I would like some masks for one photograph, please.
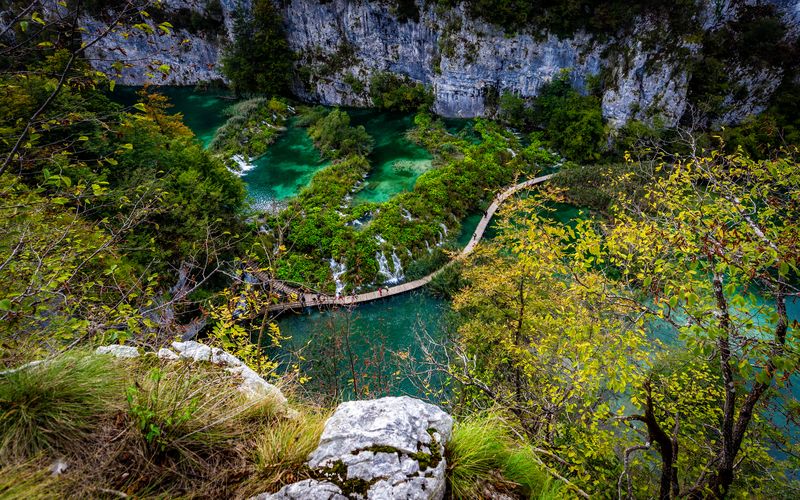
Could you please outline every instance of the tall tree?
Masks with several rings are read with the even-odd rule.
[[[233,88],[237,94],[248,93],[283,94],[287,91],[292,69],[292,55],[285,37],[281,15],[270,0],[255,0],[249,12],[241,1],[234,15],[234,40],[224,53],[222,60],[222,72],[231,82]]]
[[[787,301],[796,300],[800,228],[800,177],[793,155],[759,163],[739,154],[712,153],[656,163],[651,181],[636,197],[619,193],[608,219],[578,222],[574,228],[543,219],[541,201],[529,200],[510,216],[496,245],[484,247],[464,274],[470,285],[454,299],[455,308],[464,318],[451,351],[449,374],[456,383],[453,401],[456,411],[499,403],[513,411],[530,439],[542,448],[542,458],[588,491],[598,493],[616,482],[621,494],[664,497],[726,496],[735,488],[749,493],[776,494],[789,483],[769,453],[765,434],[772,426],[766,403],[787,392],[799,368],[797,326],[789,321]],[[669,349],[656,339],[657,330],[672,336]],[[780,484],[765,477],[785,478]],[[650,470],[660,471],[648,481]]]

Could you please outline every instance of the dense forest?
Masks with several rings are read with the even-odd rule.
[[[687,85],[693,107],[671,128],[655,119],[612,126],[602,112],[605,69],[581,88],[568,68],[544,83],[533,98],[509,92],[488,92],[486,116],[458,120],[436,115],[434,88],[388,69],[346,83],[383,118],[407,122],[399,142],[425,154],[425,161],[394,161],[390,174],[413,183],[383,199],[358,200],[389,141],[358,109],[309,103],[293,93],[311,71],[289,47],[280,3],[258,0],[230,8],[217,0],[203,3],[202,12],[164,9],[160,2],[128,0],[115,6],[77,0],[50,4],[14,0],[0,3],[0,489],[2,498],[250,497],[306,481],[332,481],[343,495],[361,499],[375,483],[351,475],[341,461],[320,471],[308,461],[338,403],[409,394],[443,408],[456,421],[448,442],[410,453],[420,471],[445,463],[446,498],[795,498],[800,493],[798,431],[800,208],[800,91],[797,44],[771,6],[749,5],[738,19],[702,36],[702,48],[686,63],[696,69]],[[644,15],[664,21],[665,45],[697,32],[696,2],[608,1],[382,1],[401,22],[418,21],[420,8],[458,10],[506,31],[570,36],[579,30],[599,38],[621,35]],[[87,53],[114,33],[125,39],[178,32],[219,39],[228,14],[232,37],[219,52],[223,87],[207,84],[228,104],[209,141],[201,140],[158,84],[124,89],[116,82],[131,68],[166,78],[174,69],[157,58],[100,72]],[[436,314],[442,328],[413,327],[413,348],[393,349],[379,333],[365,338],[355,328],[359,298],[380,304],[409,282],[444,305]],[[247,173],[297,130],[319,160],[296,194],[262,209],[252,204]],[[765,109],[724,127],[718,122],[734,85],[722,62],[734,58],[783,71]],[[309,340],[292,339],[279,325],[279,314],[329,318],[331,326]],[[214,352],[199,362],[169,351],[174,342],[198,340]],[[283,395],[254,398],[238,389],[250,373]],[[344,66],[354,56],[346,47],[324,62],[330,68]],[[90,33],[80,25],[89,16],[105,19],[110,28]],[[404,456],[392,447],[372,446],[368,453]]]

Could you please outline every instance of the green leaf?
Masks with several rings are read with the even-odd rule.
[[[89,139],[89,137],[87,136],[80,136],[79,138],[78,136],[78,141],[88,141]]]
[[[116,83],[115,80],[111,79],[110,81],[109,79],[109,89],[112,93],[114,91]]]
[[[10,299],[3,299],[1,300],[0,301],[0,310],[7,311],[11,310],[12,304]]]
[[[141,103],[136,103],[133,107],[138,110],[142,112],[146,112],[147,110],[146,106],[145,104],[140,102]]]

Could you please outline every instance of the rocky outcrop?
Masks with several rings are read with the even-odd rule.
[[[378,500],[399,499],[440,499],[444,497],[446,463],[444,455],[444,446],[451,436],[453,422],[450,416],[436,406],[408,397],[389,397],[375,400],[342,403],[326,424],[319,445],[309,458],[308,465],[316,478],[302,481],[285,487],[275,494],[264,494],[254,497],[259,500],[367,498]]]
[[[483,116],[492,112],[491,97],[503,92],[512,92],[525,96],[535,96],[543,84],[565,69],[571,69],[575,84],[582,88],[587,77],[600,73],[602,46],[594,43],[587,34],[579,34],[570,39],[560,40],[553,35],[538,40],[529,34],[510,36],[494,26],[469,18],[462,5],[446,12],[437,11],[433,5],[420,6],[420,21],[398,21],[388,6],[378,2],[335,0],[322,4],[314,0],[291,0],[284,5],[284,15],[290,47],[299,55],[299,65],[312,68],[311,80],[304,80],[302,71],[295,81],[295,92],[306,99],[329,104],[367,105],[370,77],[377,72],[397,73],[431,86],[435,97],[434,110],[441,115],[466,117]],[[342,67],[332,67],[326,61],[343,52],[350,54],[349,58],[340,58]],[[358,79],[365,91],[355,92],[348,83]]]
[[[376,72],[390,72],[430,86],[434,95],[434,110],[441,115],[467,117],[492,115],[498,95],[508,91],[528,98],[537,95],[543,85],[564,70],[570,70],[574,84],[581,89],[605,67],[607,84],[602,99],[603,115],[613,127],[634,119],[674,126],[687,108],[689,80],[686,57],[701,48],[688,42],[665,44],[642,43],[642,39],[661,40],[663,19],[639,19],[630,37],[605,37],[602,42],[582,32],[561,40],[553,35],[521,33],[511,35],[491,25],[468,17],[462,4],[450,10],[435,7],[434,3],[418,0],[419,20],[397,18],[389,2],[358,0],[286,0],[276,3],[283,15],[289,44],[298,57],[292,88],[300,98],[324,104],[370,106],[369,81]],[[222,0],[226,30],[215,38],[178,28],[171,36],[155,28],[153,34],[114,34],[88,50],[92,63],[102,70],[115,74],[114,63],[127,62],[133,66],[122,68],[119,83],[191,84],[221,78],[218,65],[220,49],[230,35],[232,13],[237,0]],[[730,74],[742,75],[747,98],[731,96],[722,122],[736,122],[751,113],[760,111],[783,77],[781,71],[733,67]],[[705,0],[697,15],[700,27],[714,31],[732,19],[745,4],[773,3],[789,28],[789,37],[797,37],[800,30],[800,0]],[[165,13],[186,9],[203,10],[205,0],[164,0]],[[89,39],[105,25],[101,22],[87,17],[85,39]],[[171,67],[165,74],[157,70],[163,63]]]
[[[224,80],[219,70],[219,63],[222,48],[232,34],[233,13],[238,0],[220,0],[225,23],[212,32],[204,31],[198,32],[179,25],[167,31],[160,29],[154,15],[158,13],[158,18],[172,19],[182,12],[195,12],[202,17],[209,2],[205,0],[168,0],[162,2],[163,10],[152,10],[151,14],[142,18],[141,23],[146,26],[138,29],[115,29],[86,51],[87,56],[94,66],[109,75],[122,84],[141,85],[147,83],[159,85],[191,85],[199,83]],[[99,19],[88,16],[82,22],[85,31],[82,36],[85,42],[89,42],[108,29],[109,24],[103,16]]]
[[[265,380],[238,358],[219,348],[211,347],[195,341],[172,342],[173,350],[162,348],[156,353],[159,359],[167,361],[176,361],[182,359],[194,362],[208,362],[219,366],[242,379],[238,388],[249,400],[257,400],[268,399],[275,403],[278,411],[290,418],[296,414],[294,410],[289,407],[287,399],[279,389]],[[99,354],[106,354],[121,358],[136,358],[141,355],[136,347],[123,345],[99,346],[95,352]]]

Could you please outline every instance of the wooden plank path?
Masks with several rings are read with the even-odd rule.
[[[273,304],[266,309],[272,312],[301,309],[305,307],[316,307],[333,305],[344,306],[350,306],[360,303],[372,301],[405,293],[418,289],[428,284],[449,265],[468,256],[476,247],[483,237],[490,222],[500,205],[518,192],[549,180],[554,174],[548,174],[515,185],[508,188],[495,197],[477,226],[470,241],[454,259],[438,270],[420,279],[388,287],[383,287],[376,291],[338,297],[322,294],[303,293],[299,290],[292,288],[278,280],[271,280],[265,273],[257,271],[252,274],[265,282],[271,282],[274,288],[288,294],[294,294],[301,299],[297,301]]]

